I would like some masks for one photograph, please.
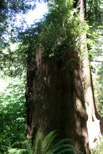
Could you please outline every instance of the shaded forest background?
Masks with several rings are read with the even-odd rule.
[[[35,70],[34,63],[30,63],[27,60],[30,55],[35,56],[35,51],[37,46],[41,43],[45,50],[45,54],[50,58],[60,55],[58,52],[64,43],[66,46],[65,51],[66,53],[68,47],[72,50],[76,44],[79,52],[80,41],[79,38],[85,32],[88,38],[84,41],[88,45],[90,65],[91,70],[93,79],[93,85],[94,89],[95,99],[97,110],[103,118],[103,95],[102,97],[103,89],[103,75],[102,77],[103,69],[103,50],[102,46],[103,38],[103,21],[102,23],[103,4],[102,0],[101,1],[89,0],[87,2],[86,17],[86,21],[84,26],[78,25],[80,20],[78,14],[78,3],[72,1],[68,4],[69,8],[64,10],[52,9],[58,7],[52,3],[54,2],[49,0],[48,5],[49,13],[42,19],[38,22],[24,29],[26,22],[24,18],[21,21],[20,27],[16,26],[16,20],[17,14],[24,14],[31,10],[35,9],[36,5],[36,1],[23,1],[19,0],[13,1],[11,0],[7,1],[3,0],[5,1],[1,1],[0,8],[0,70],[1,68],[0,75],[0,123],[0,152],[19,153],[23,152],[23,150],[26,154],[27,150],[32,153],[31,144],[31,140],[27,139],[26,132],[27,128],[26,121],[26,102],[25,98],[26,74],[27,69],[31,70]],[[102,140],[95,152],[101,151],[103,145]],[[39,134],[39,139],[40,141],[43,135]],[[71,63],[76,63],[73,61],[66,65],[71,65]],[[50,137],[55,134],[56,133],[51,133]],[[68,12],[69,17],[65,16]],[[71,147],[69,147],[73,150],[77,150]],[[82,53],[80,52],[80,56],[82,57]],[[60,0],[59,3],[63,3]],[[69,22],[69,27],[67,22],[65,21]],[[64,40],[61,38],[65,38]],[[65,56],[65,52],[63,55]],[[65,35],[68,34],[68,36]],[[34,61],[34,59],[31,60]]]

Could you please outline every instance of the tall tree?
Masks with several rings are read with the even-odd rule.
[[[65,136],[73,140],[73,145],[84,153],[89,154],[90,152],[90,147],[93,147],[96,142],[100,139],[102,132],[100,125],[102,126],[102,120],[96,111],[93,93],[93,89],[89,62],[87,46],[86,41],[85,23],[86,11],[86,0],[74,0],[76,1],[68,0],[56,0],[49,3],[50,11],[46,17],[45,21],[39,24],[35,31],[35,40],[32,39],[31,42],[37,44],[35,48],[31,48],[31,43],[29,45],[28,56],[27,79],[26,101],[27,105],[27,131],[28,135],[32,137],[32,141],[35,137],[35,134],[39,131],[43,132],[44,136],[49,132],[55,129],[59,130],[60,136],[64,138]],[[78,6],[79,10],[73,9]],[[92,131],[96,129],[96,133]],[[79,12],[79,18],[77,13]],[[31,37],[34,34],[31,33]]]
[[[49,6],[50,10],[48,14],[45,18],[45,21],[38,23],[36,28],[31,28],[25,32],[25,38],[23,38],[24,44],[26,44],[23,49],[28,54],[27,63],[27,85],[26,92],[27,114],[27,132],[29,136],[32,136],[32,141],[35,137],[36,132],[41,131],[43,132],[44,136],[49,132],[55,129],[59,130],[61,138],[67,137],[73,140],[73,145],[78,149],[82,151],[87,154],[91,153],[90,152],[89,146],[93,146],[95,141],[101,137],[102,131],[102,120],[96,110],[94,101],[92,81],[89,62],[88,55],[87,45],[85,41],[86,39],[85,27],[86,7],[86,0],[56,0],[54,1],[49,1]],[[24,5],[18,0],[14,3],[12,0],[10,1],[2,1],[1,6],[1,19],[0,23],[5,23],[7,15],[11,18],[12,14],[18,13],[19,8],[25,11]],[[97,132],[95,133],[93,132],[93,128]],[[89,0],[89,2],[94,2],[93,0]],[[2,19],[5,14],[5,20]],[[77,12],[80,16],[78,18]],[[81,51],[82,55],[78,52]],[[78,7],[78,9],[74,8]],[[4,33],[4,27],[3,30]]]

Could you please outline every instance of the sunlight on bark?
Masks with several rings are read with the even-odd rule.
[[[88,132],[89,142],[90,148],[94,148],[97,144],[101,137],[100,124],[100,120],[97,119],[96,115],[95,106],[94,102],[92,89],[91,84],[90,69],[88,56],[88,52],[86,48],[85,48],[81,50],[85,51],[84,52],[83,59],[83,75],[84,83],[85,97],[85,101],[86,109],[88,116],[87,126]]]

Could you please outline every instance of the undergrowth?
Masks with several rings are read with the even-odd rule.
[[[67,152],[75,152],[83,154],[83,153],[75,148],[70,144],[67,142],[72,142],[71,140],[67,138],[65,139],[57,140],[57,136],[56,131],[52,131],[44,138],[43,139],[43,134],[42,132],[38,132],[36,135],[34,142],[34,143],[32,146],[31,140],[26,140],[23,142],[16,142],[11,145],[12,146],[7,148],[9,149],[4,153],[7,154],[35,154],[65,154]],[[3,146],[2,144],[1,146]]]

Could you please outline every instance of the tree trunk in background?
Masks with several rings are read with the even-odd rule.
[[[59,135],[63,138],[68,138],[73,140],[73,145],[78,149],[85,153],[89,154],[90,153],[89,149],[87,129],[86,124],[87,120],[87,116],[85,104],[84,100],[82,84],[81,75],[80,61],[77,52],[68,52],[63,58],[63,55],[57,56],[51,57],[53,58],[47,58],[49,57],[43,55],[41,47],[39,46],[36,51],[36,61],[34,61],[35,66],[35,70],[32,70],[34,71],[28,69],[27,86],[27,118],[28,134],[29,136],[33,136],[33,140],[35,138],[35,134],[39,131],[43,132],[44,136],[48,134],[50,131],[55,130],[59,130]]]
[[[83,74],[82,78],[83,82],[82,81],[84,92],[85,103],[86,109],[88,116],[87,126],[89,139],[89,143],[91,148],[95,147],[95,146],[100,139],[102,134],[103,122],[102,118],[99,115],[96,110],[94,96],[93,89],[92,78],[90,70],[90,66],[88,57],[88,53],[87,46],[83,43],[86,39],[86,34],[84,33],[81,38],[81,49],[83,57],[82,58],[82,70],[83,68],[82,73],[83,71],[82,76]],[[84,19],[86,15],[85,13],[86,11],[86,0],[79,0],[80,4],[80,11],[81,23],[84,24]]]

